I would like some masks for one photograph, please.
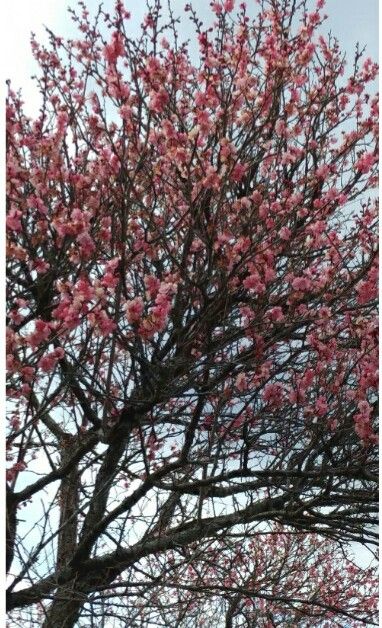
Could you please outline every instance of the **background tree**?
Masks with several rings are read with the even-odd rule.
[[[212,2],[216,22],[206,29],[190,5],[185,8],[195,27],[200,59],[195,65],[177,31],[179,25],[170,5],[164,18],[158,1],[151,4],[138,38],[128,35],[129,13],[118,0],[112,16],[99,9],[93,20],[83,3],[74,18],[81,34],[78,40],[65,41],[51,33],[48,49],[31,42],[40,69],[41,112],[35,121],[24,115],[21,96],[10,89],[7,107],[8,346],[9,408],[7,513],[10,625],[75,626],[359,626],[375,622],[376,590],[374,569],[361,569],[352,560],[351,542],[375,546],[377,464],[375,426],[377,373],[376,266],[377,98],[366,91],[378,68],[358,50],[348,76],[337,41],[321,34],[323,0],[313,8],[298,0],[264,0],[250,19],[243,4]]]

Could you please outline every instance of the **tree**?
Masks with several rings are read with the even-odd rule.
[[[51,33],[48,48],[31,41],[40,70],[41,111],[35,120],[24,114],[21,96],[10,88],[7,106],[8,411],[7,560],[11,580],[7,597],[12,627],[26,619],[43,627],[104,626],[346,626],[375,625],[376,583],[373,567],[364,570],[353,561],[352,544],[376,545],[377,501],[376,405],[377,365],[376,273],[377,97],[367,91],[378,67],[358,49],[348,77],[337,40],[321,35],[323,0],[314,8],[298,0],[262,0],[251,18],[243,3],[235,13],[233,0],[212,2],[214,25],[206,29],[191,6],[186,6],[199,45],[199,60],[193,62],[186,43],[179,42],[178,19],[169,6],[165,17],[157,0],[152,3],[137,38],[128,34],[129,14],[119,0],[110,16],[100,8],[93,19],[82,2],[74,17],[81,38],[67,41]]]

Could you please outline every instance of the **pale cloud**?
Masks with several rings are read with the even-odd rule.
[[[30,41],[31,33],[34,32],[38,41],[46,41],[47,37],[45,32],[44,25],[58,33],[64,30],[67,35],[73,28],[67,10],[67,3],[60,0],[19,0],[15,2],[11,0],[6,0],[3,12],[3,31],[2,35],[3,45],[3,79],[10,79],[13,89],[17,90],[21,87],[28,113],[36,113],[40,104],[40,96],[31,77],[38,69],[31,52]]]

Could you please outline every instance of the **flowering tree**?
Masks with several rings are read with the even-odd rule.
[[[10,89],[7,106],[8,348],[7,530],[8,600],[12,627],[26,620],[46,628],[76,626],[359,626],[375,622],[376,588],[373,568],[362,569],[352,560],[351,543],[375,545],[377,464],[375,426],[377,374],[376,267],[377,98],[366,91],[378,68],[358,50],[348,76],[337,41],[321,34],[323,0],[311,9],[304,0],[261,0],[250,19],[243,3],[235,10],[233,0],[212,2],[215,23],[206,29],[191,6],[186,7],[198,40],[199,60],[193,63],[170,5],[164,18],[158,0],[152,3],[138,37],[128,36],[129,14],[119,0],[111,16],[100,9],[92,19],[83,3],[74,15],[81,39],[65,41],[51,33],[48,49],[31,41],[40,68],[41,112],[35,121],[24,115],[21,96]]]

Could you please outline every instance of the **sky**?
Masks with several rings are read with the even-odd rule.
[[[78,4],[73,0],[5,0],[3,11],[3,35],[2,40],[3,50],[2,59],[3,81],[10,78],[14,89],[22,87],[28,113],[37,112],[40,101],[40,97],[30,77],[37,70],[30,50],[30,34],[32,30],[39,41],[45,41],[44,24],[58,35],[73,37],[76,31],[67,11],[67,5],[74,7]],[[367,46],[368,54],[374,59],[378,59],[378,0],[326,0],[326,11],[329,17],[326,23],[326,30],[330,30],[339,40],[342,49],[346,54],[351,60],[357,40],[362,47]],[[141,0],[127,0],[126,5],[131,10],[133,28],[138,27],[145,10],[145,2]],[[193,0],[192,4],[202,17],[209,13],[209,0]],[[172,5],[182,9],[187,0],[173,0]],[[185,39],[192,34],[189,25],[185,21],[184,34]],[[98,0],[88,0],[87,5],[94,10],[98,5]],[[103,0],[104,7],[112,8],[112,0]],[[255,0],[247,0],[248,8]]]
[[[9,78],[14,89],[22,88],[26,111],[30,114],[37,113],[40,102],[40,97],[30,76],[36,72],[36,66],[30,51],[30,32],[34,32],[38,41],[46,41],[43,25],[47,25],[55,34],[67,37],[78,36],[67,11],[68,4],[75,7],[78,2],[63,0],[6,0],[3,7],[2,60],[2,85]],[[329,16],[325,28],[338,38],[341,48],[346,54],[350,63],[357,43],[367,47],[367,55],[378,60],[378,0],[326,0],[326,12]],[[132,13],[132,24],[138,26],[141,20],[145,4],[143,0],[127,0],[126,4]],[[192,4],[202,18],[208,11],[209,0],[193,0]],[[88,0],[87,5],[95,10],[98,4],[97,0]],[[173,0],[173,6],[183,7],[186,0]],[[186,27],[182,33],[184,38],[190,36],[192,31]],[[112,0],[104,0],[103,5],[111,8]],[[363,552],[357,552],[359,562],[363,563]],[[251,5],[254,0],[247,0],[247,6]],[[368,561],[369,556],[364,555],[364,561]]]

